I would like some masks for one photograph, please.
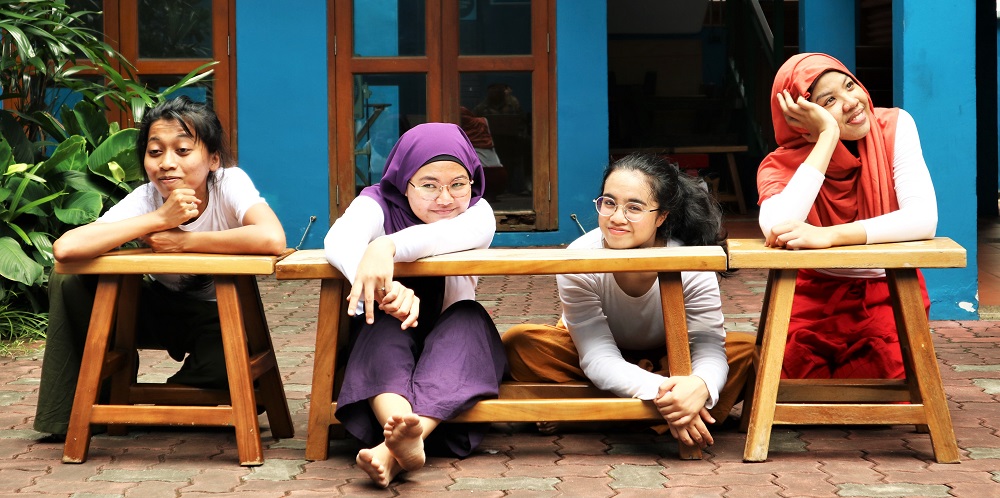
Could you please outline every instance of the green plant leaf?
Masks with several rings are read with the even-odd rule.
[[[6,168],[13,164],[13,153],[11,148],[8,142],[0,135],[0,169],[6,170]]]
[[[32,144],[25,133],[23,125],[9,112],[0,108],[0,132],[9,144],[12,149],[15,162],[28,163],[34,163],[35,161]]]
[[[48,233],[32,231],[27,234],[35,249],[35,260],[38,261],[40,255],[43,262],[39,261],[45,266],[52,266],[54,263],[54,257],[52,247],[52,237]]]
[[[110,136],[93,151],[88,160],[88,165],[91,171],[106,178],[115,183],[122,181],[127,182],[132,182],[144,179],[141,168],[135,153],[135,146],[138,130],[134,128],[126,128]],[[124,179],[118,179],[109,164],[113,162],[118,164],[124,174]]]
[[[83,225],[92,222],[98,218],[103,207],[103,201],[102,197],[98,192],[76,192],[69,195],[64,202],[62,207],[55,207],[53,211],[57,218],[64,223],[76,226]]]
[[[15,239],[8,237],[2,237],[0,240],[0,275],[10,280],[30,286],[41,280],[43,276],[43,266],[37,263],[26,254],[19,243]]]
[[[49,158],[45,162],[45,171],[51,170],[59,172],[71,170],[76,171],[86,171],[87,161],[88,160],[85,148],[85,139],[78,135],[73,135],[58,145]]]

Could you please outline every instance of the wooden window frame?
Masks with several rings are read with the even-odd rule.
[[[138,0],[104,0],[103,4],[105,41],[118,51],[135,66],[137,77],[141,80],[143,75],[173,75],[182,76],[202,65],[213,60],[219,61],[213,67],[212,86],[214,109],[224,129],[229,131],[229,142],[234,158],[238,157],[235,71],[236,65],[235,19],[235,0],[212,0],[212,20],[213,24],[212,47],[214,59],[141,59],[138,52]],[[114,107],[110,112],[111,119],[118,121],[122,127],[137,126],[130,118]]]
[[[427,75],[427,121],[460,123],[460,73],[481,71],[519,71],[532,73],[532,136],[533,212],[526,217],[521,213],[497,213],[498,229],[539,230],[557,230],[557,173],[555,71],[555,0],[531,0],[532,28],[532,55],[460,56],[458,0],[425,0],[426,55],[393,57],[353,57],[353,0],[327,0],[328,34],[328,93],[330,180],[330,219],[335,220],[355,197],[353,100],[353,76],[357,74],[418,73]]]

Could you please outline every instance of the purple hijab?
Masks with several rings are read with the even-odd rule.
[[[455,157],[465,167],[473,181],[471,194],[470,207],[476,204],[482,197],[485,186],[485,177],[482,165],[468,137],[459,126],[451,123],[425,123],[416,126],[404,133],[395,144],[387,159],[383,176],[379,184],[364,188],[359,195],[373,198],[382,208],[384,215],[384,228],[386,234],[391,234],[411,226],[424,223],[412,211],[406,196],[407,183],[421,167],[437,156],[448,155]]]

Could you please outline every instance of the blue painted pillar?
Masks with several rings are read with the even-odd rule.
[[[978,319],[977,285],[977,210],[975,180],[977,174],[975,48],[975,2],[953,2],[943,11],[938,0],[892,0],[894,100],[912,115],[920,133],[922,150],[935,186],[939,217],[937,235],[953,238],[967,249],[967,267],[962,269],[928,270],[925,274],[932,303],[931,319]]]
[[[852,72],[856,72],[856,10],[853,2],[821,0],[800,0],[799,5],[799,52],[822,52],[837,58]]]

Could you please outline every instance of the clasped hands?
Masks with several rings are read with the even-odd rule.
[[[359,302],[364,302],[366,324],[373,324],[375,304],[384,312],[400,320],[402,329],[418,326],[419,299],[412,290],[393,278],[395,245],[390,238],[380,236],[369,244],[358,266],[358,270],[348,297],[348,314],[353,316]]]
[[[155,212],[160,216],[162,225],[165,229],[148,233],[138,238],[155,252],[185,252],[184,240],[189,234],[177,227],[199,216],[199,206],[202,201],[197,198],[193,189],[183,188],[174,189]]]
[[[686,445],[697,445],[702,448],[714,444],[714,439],[706,426],[706,422],[710,424],[717,422],[704,406],[709,397],[709,392],[704,380],[696,376],[670,376],[659,387],[654,403],[661,415],[667,423],[671,434],[679,441]]]

